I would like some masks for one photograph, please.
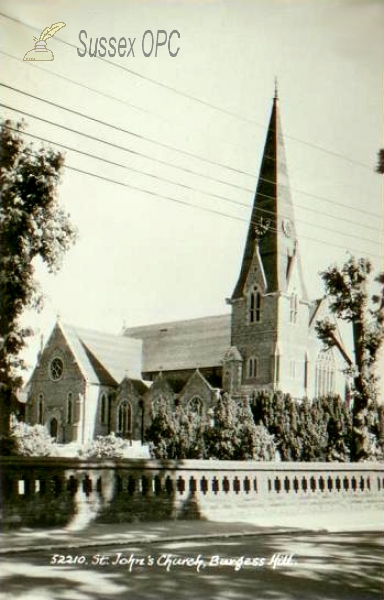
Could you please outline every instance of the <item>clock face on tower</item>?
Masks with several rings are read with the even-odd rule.
[[[291,237],[292,233],[292,228],[291,221],[288,219],[283,219],[282,224],[282,228],[283,232],[287,237]]]

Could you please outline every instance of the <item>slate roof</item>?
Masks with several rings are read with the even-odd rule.
[[[129,328],[125,328],[124,336],[143,340],[143,373],[221,366],[221,362],[230,345],[231,333],[231,315],[224,315],[214,316]]]
[[[79,364],[90,383],[110,385],[115,385],[119,383],[127,376],[133,379],[141,379],[142,344],[140,340],[78,327],[67,324],[59,324]]]

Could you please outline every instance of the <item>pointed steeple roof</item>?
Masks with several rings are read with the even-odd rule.
[[[287,291],[288,276],[292,260],[297,251],[297,237],[286,162],[285,150],[278,105],[277,87],[275,84],[275,91],[272,108],[260,170],[239,278],[233,294],[232,299],[243,297],[245,283],[258,245],[267,283],[267,293]]]

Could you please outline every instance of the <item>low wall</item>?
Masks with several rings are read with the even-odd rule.
[[[1,485],[1,526],[34,526],[63,525],[82,528],[94,520],[101,522],[129,522],[133,521],[186,518],[219,520],[223,521],[250,520],[257,522],[257,515],[274,514],[311,514],[315,511],[364,511],[381,508],[384,498],[384,469],[381,463],[274,463],[190,460],[180,461],[165,461],[140,459],[83,461],[76,459],[2,457],[0,461]]]

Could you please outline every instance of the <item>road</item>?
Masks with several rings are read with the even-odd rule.
[[[177,542],[156,542],[112,547],[65,549],[3,555],[1,561],[1,600],[190,600],[383,600],[383,534],[370,532],[348,533],[323,533],[299,532],[294,534],[278,533],[238,537]]]

